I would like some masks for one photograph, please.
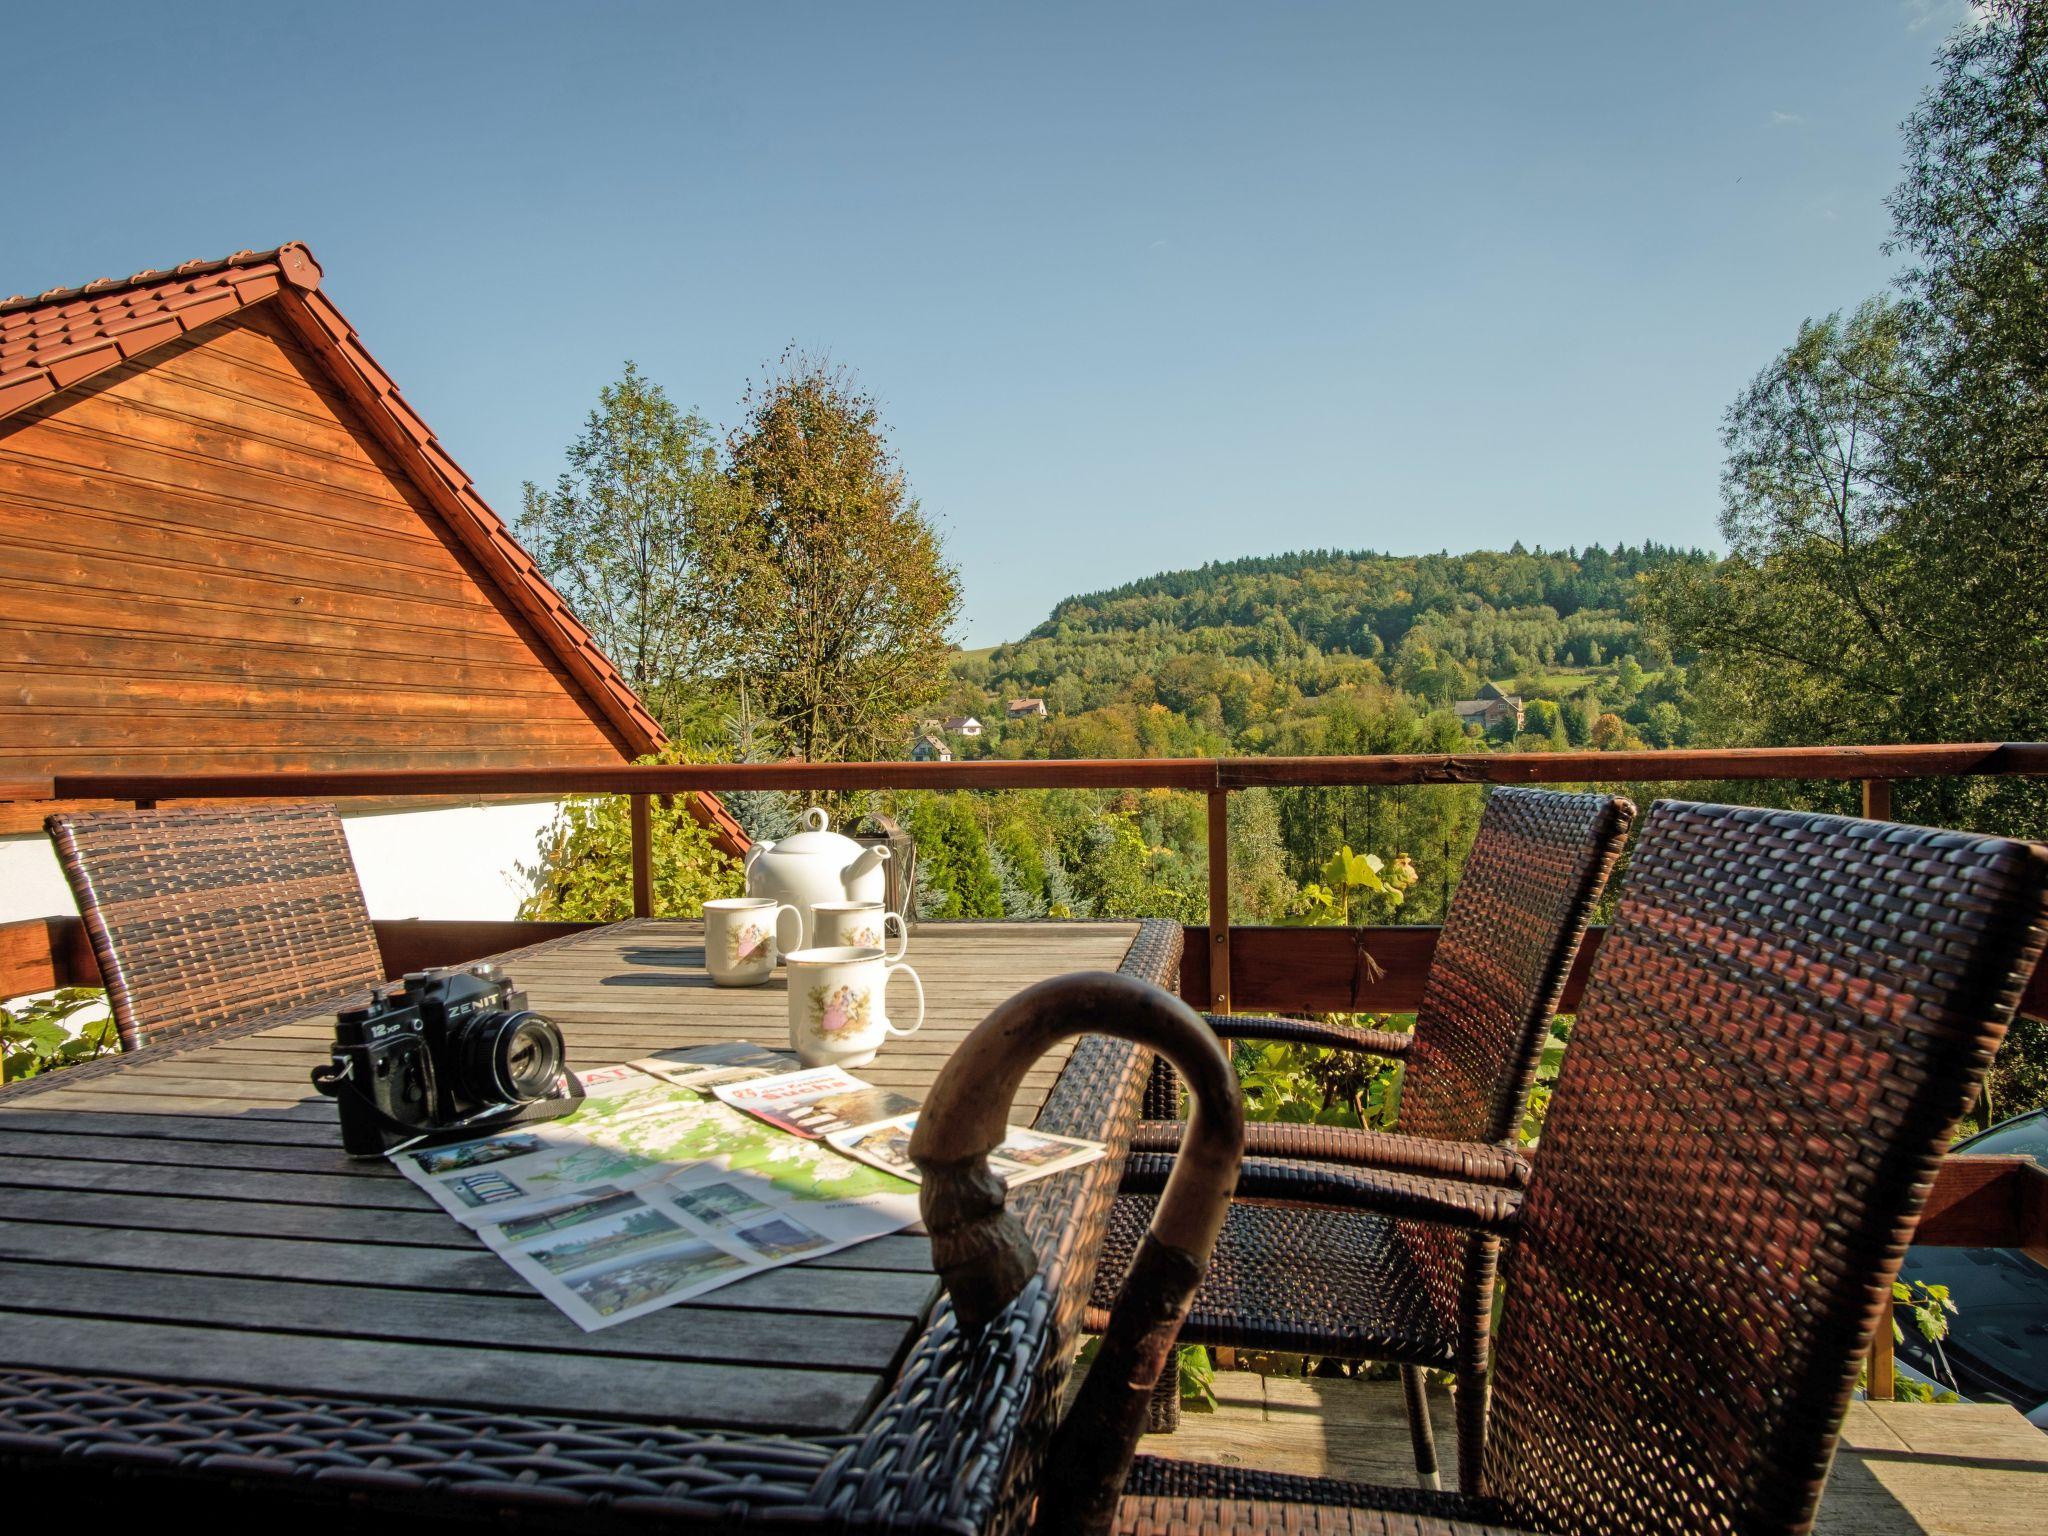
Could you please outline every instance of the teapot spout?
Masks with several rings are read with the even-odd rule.
[[[743,858],[743,868],[750,867],[759,857],[772,849],[775,845],[775,839],[760,839],[752,842]]]
[[[890,858],[890,849],[885,845],[878,844],[867,848],[841,872],[842,883],[850,893],[857,882]]]

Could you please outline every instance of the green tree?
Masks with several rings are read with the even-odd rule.
[[[697,701],[724,639],[718,608],[707,600],[702,533],[712,509],[730,496],[708,424],[696,414],[682,412],[629,360],[619,380],[603,388],[581,434],[567,449],[568,467],[550,490],[525,482],[519,531],[541,567],[667,730],[676,730]]]
[[[938,920],[999,918],[1005,915],[1003,882],[988,838],[967,795],[960,794],[919,796],[910,807],[905,823],[918,848],[919,917]]]
[[[750,687],[774,733],[800,758],[827,760],[897,755],[915,717],[937,699],[946,683],[947,632],[959,613],[958,582],[889,448],[875,403],[841,370],[789,353],[778,376],[749,391],[746,422],[729,439],[728,458],[735,496],[718,524],[719,608],[731,626],[731,672]]]
[[[1875,299],[1852,313],[1803,323],[1795,340],[1731,406],[1724,432],[1723,528],[1732,556],[1717,566],[1673,565],[1644,579],[1643,592],[1652,627],[1705,657],[1705,687],[1723,696],[1723,714],[1754,740],[1817,742],[1903,733],[1897,703],[1911,687],[1917,622],[1901,584],[1904,566],[1898,525],[1902,512],[1890,480],[1890,451],[1911,385],[1903,307]]]

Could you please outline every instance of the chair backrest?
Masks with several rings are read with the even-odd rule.
[[[1969,1104],[2042,947],[2048,849],[1999,839],[1803,813],[1659,801],[1648,816],[1573,1030],[1510,1257],[1482,1482],[1511,1524],[1579,1532],[1791,1533],[1808,1530],[1859,1367],[1952,1128]]]
[[[1578,945],[1636,813],[1631,801],[1606,795],[1500,788],[1488,796],[1475,840],[1444,921],[1418,1010],[1401,1090],[1398,1127],[1404,1133],[1452,1141],[1513,1144],[1525,1111],[1545,1041]]]
[[[291,806],[50,816],[46,824],[90,936],[124,1050],[202,1032],[303,1002],[371,985],[383,978],[378,949],[340,821],[331,806]]]

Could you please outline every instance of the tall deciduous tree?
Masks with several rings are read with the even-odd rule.
[[[728,462],[736,497],[719,522],[720,603],[733,635],[732,671],[748,685],[782,744],[804,759],[824,760],[898,755],[913,720],[944,688],[949,629],[959,612],[958,582],[890,450],[875,403],[843,371],[807,358],[786,354],[779,375],[749,392],[746,420],[728,442]]]
[[[1736,557],[1706,581],[1680,570],[1646,580],[1648,611],[1685,647],[1703,652],[1705,683],[1754,740],[2035,739],[2048,731],[2048,0],[1989,0],[1942,46],[1935,83],[1906,123],[1907,173],[1891,200],[1895,249],[1910,258],[1897,301],[1868,303],[1849,320],[1813,323],[1731,410],[1725,525]],[[1912,815],[2037,836],[2048,830],[2048,797],[2037,783],[1943,784],[1913,791]]]
[[[599,403],[567,453],[569,467],[551,489],[525,483],[520,531],[543,569],[667,729],[675,729],[716,664],[723,640],[717,606],[706,599],[704,527],[731,491],[717,464],[713,431],[699,415],[683,412],[629,360],[619,380],[601,389]]]
[[[1641,586],[1653,619],[1706,659],[1708,693],[1721,699],[1725,717],[1753,740],[1814,742],[1868,737],[1879,718],[1890,717],[1909,678],[1915,621],[1902,582],[1897,502],[1889,479],[1891,447],[1909,390],[1904,311],[1895,303],[1873,299],[1849,315],[1804,322],[1793,344],[1752,382],[1727,413],[1722,526],[1731,557],[1717,566],[1680,563],[1646,575]]]

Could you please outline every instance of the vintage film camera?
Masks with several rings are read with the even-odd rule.
[[[565,1045],[557,1024],[526,1007],[526,995],[493,966],[411,972],[400,985],[377,988],[370,1004],[338,1014],[331,1064],[314,1069],[312,1085],[338,1103],[345,1150],[353,1157],[379,1157],[398,1144],[429,1137],[482,1134],[501,1127],[570,1113],[582,1096],[582,1086],[565,1069]]]

